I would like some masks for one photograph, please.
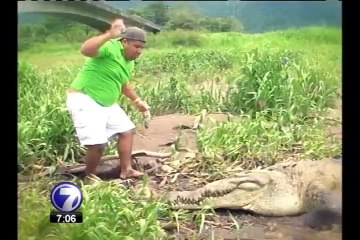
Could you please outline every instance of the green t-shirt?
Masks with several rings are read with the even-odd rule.
[[[86,94],[94,99],[95,101],[104,106],[110,106],[118,100],[121,89],[121,85],[127,82],[133,73],[134,67],[134,61],[126,60],[123,53],[124,49],[121,43],[117,40],[109,40],[101,46],[96,57],[87,58],[86,62],[70,86],[78,91],[82,91]]]

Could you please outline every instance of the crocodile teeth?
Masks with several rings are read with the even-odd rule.
[[[198,192],[194,193],[194,197],[183,196],[182,194],[179,194],[175,200],[173,200],[173,203],[178,204],[196,205],[200,205],[203,204],[203,200],[205,199],[209,199],[212,200],[215,198],[221,197],[233,191],[233,189],[218,190],[204,189],[200,192]]]

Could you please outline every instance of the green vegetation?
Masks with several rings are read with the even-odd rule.
[[[21,188],[19,196],[21,203],[19,215],[19,239],[34,239],[34,235],[39,239],[48,239],[49,237],[53,239],[101,239],[105,240],[122,239],[132,240],[139,239],[154,239],[165,236],[165,232],[161,228],[158,222],[158,217],[165,214],[169,215],[168,210],[160,203],[153,200],[149,200],[142,197],[145,188],[141,188],[137,191],[131,191],[119,183],[113,182],[106,183],[99,180],[92,185],[81,185],[82,191],[84,197],[81,209],[84,217],[82,224],[55,224],[49,222],[49,212],[52,208],[50,201],[47,199],[50,194],[48,190],[53,184],[39,181]],[[42,190],[45,186],[46,190]],[[30,223],[29,219],[33,219]]]
[[[165,32],[150,37],[148,48],[136,63],[136,75],[133,81],[137,91],[150,103],[154,116],[173,112],[198,113],[204,108],[210,111],[219,111],[231,113],[233,117],[230,122],[216,125],[212,128],[199,128],[198,144],[204,156],[192,170],[203,173],[222,174],[235,164],[240,165],[248,160],[255,161],[262,160],[270,164],[290,157],[320,159],[341,154],[341,142],[326,133],[330,123],[326,115],[327,108],[336,108],[336,103],[341,87],[341,30],[334,28],[313,27],[253,35],[234,32],[224,33],[204,33],[180,30]],[[49,42],[45,44],[35,44],[19,53],[18,83],[19,88],[18,113],[18,156],[21,175],[36,173],[35,165],[54,166],[64,162],[75,162],[82,156],[83,151],[75,138],[73,127],[65,107],[66,90],[84,60],[78,51],[79,43]],[[191,213],[180,211],[171,211],[163,204],[150,197],[142,200],[140,192],[146,190],[146,180],[141,190],[124,189],[120,183],[99,181],[93,185],[82,186],[85,197],[83,208],[85,218],[83,225],[54,225],[47,222],[50,209],[49,192],[56,181],[34,176],[34,181],[19,187],[19,239],[44,239],[51,237],[65,239],[167,239],[158,219],[163,219],[181,222],[185,220],[194,223],[199,229],[204,225],[205,217],[213,214],[210,210]],[[119,102],[136,123],[140,123],[140,115],[123,96]]]
[[[185,30],[217,32],[221,32],[242,31],[242,24],[236,19],[232,17],[220,17],[216,18],[206,16],[196,11],[187,4],[180,4],[176,8],[168,10],[163,3],[159,2],[137,9],[129,10],[129,14],[134,14],[156,23],[162,26],[164,30],[176,30],[180,29]],[[65,19],[60,20],[55,17],[48,17],[37,23],[28,23],[20,24],[18,28],[18,47],[19,51],[27,50],[39,43],[51,43],[54,45],[60,42],[75,43],[81,42],[86,38],[97,33],[97,31],[87,26]],[[194,45],[201,43],[190,34],[187,38],[179,41],[178,35],[169,41],[174,45]],[[187,44],[184,44],[184,40]]]
[[[160,25],[166,30],[184,29],[185,30],[204,30],[212,32],[219,32],[240,31],[242,30],[242,26],[238,19],[231,17],[210,17],[203,14],[192,6],[187,3],[178,3],[175,7],[169,8],[165,3],[161,2],[157,2],[134,9],[130,9],[128,12],[144,18],[154,22]]]
[[[181,16],[186,22],[192,24],[180,24],[177,26],[189,27],[188,30],[197,27],[201,28],[202,24],[197,25],[198,23],[211,22],[212,28],[204,27],[209,30],[221,29],[225,29],[229,26],[235,26],[229,23],[241,23],[241,29],[247,33],[264,32],[275,30],[286,29],[290,27],[302,27],[311,25],[336,26],[341,26],[341,13],[342,1],[322,1],[324,2],[309,1],[229,1],[225,3],[218,1],[191,1],[185,2],[167,1],[157,2],[151,1],[149,2],[126,3],[110,2],[107,4],[123,9],[127,9],[145,18],[153,21],[165,27],[170,27],[174,23],[181,23],[176,21],[176,16]],[[195,14],[200,15],[199,21],[188,19]],[[179,14],[174,14],[172,10],[176,10]],[[220,27],[225,25],[225,28]],[[184,9],[188,11],[181,11]]]

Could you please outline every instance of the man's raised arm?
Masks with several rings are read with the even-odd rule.
[[[125,26],[122,19],[116,19],[116,20],[112,22],[110,29],[106,32],[98,36],[93,37],[85,41],[82,45],[80,49],[80,52],[84,55],[88,57],[92,57],[96,56],[100,47],[107,41],[113,38],[120,36],[120,34],[125,28]]]

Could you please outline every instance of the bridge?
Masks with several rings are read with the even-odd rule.
[[[146,31],[156,33],[162,30],[160,26],[152,22],[137,16],[128,14],[121,10],[110,6],[100,1],[18,1],[18,14],[25,13],[40,13],[46,15],[50,15],[75,21],[89,26],[102,32],[105,32],[108,28],[111,21],[115,18],[122,18],[126,26],[136,26],[145,30]]]

